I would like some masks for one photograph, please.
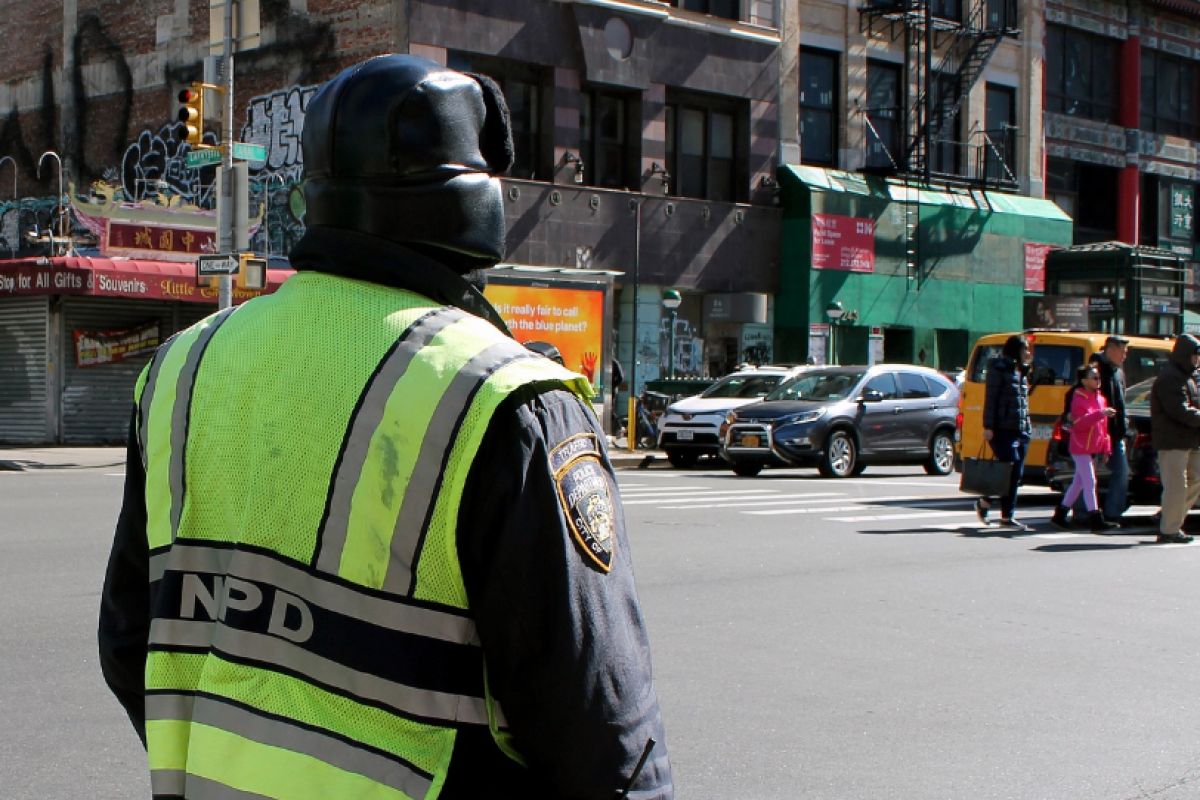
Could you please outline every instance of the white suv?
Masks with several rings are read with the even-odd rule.
[[[670,463],[676,467],[686,467],[694,465],[702,455],[719,455],[721,451],[719,429],[730,411],[743,405],[759,400],[783,381],[803,371],[806,367],[763,366],[740,370],[723,377],[699,395],[681,399],[669,405],[658,421],[657,448],[664,450]]]

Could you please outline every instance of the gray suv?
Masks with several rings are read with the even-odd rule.
[[[959,390],[935,370],[917,366],[884,364],[872,366],[825,367],[810,369],[779,386],[760,401],[737,408],[727,416],[722,439],[722,454],[739,476],[754,476],[765,466],[816,466],[823,476],[841,478],[861,473],[869,463],[922,464],[929,474],[946,475],[953,469],[953,440]]]

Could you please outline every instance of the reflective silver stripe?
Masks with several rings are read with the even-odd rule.
[[[152,695],[146,697],[146,719],[165,719],[188,720],[220,729],[265,745],[311,756],[336,768],[361,775],[414,797],[424,797],[432,782],[431,777],[408,764],[351,744],[335,737],[278,719],[258,714],[246,709],[208,697],[195,697],[187,695]],[[188,777],[189,797],[192,778]]]
[[[160,770],[151,770],[150,777],[152,795],[157,796],[167,795],[180,796],[184,795],[187,777],[185,772],[178,770]]]
[[[456,695],[412,687],[359,671],[312,653],[286,640],[268,635],[239,630],[220,623],[185,620],[154,619],[151,624],[149,640],[150,645],[186,647],[211,647],[228,654],[290,669],[314,681],[343,691],[363,700],[384,705],[402,714],[408,713],[432,720],[487,725],[488,719],[484,698]]]
[[[212,780],[195,775],[186,775],[186,796],[188,800],[273,800],[267,796],[236,789]]]
[[[406,371],[416,355],[442,330],[466,316],[464,312],[451,308],[442,308],[421,318],[407,330],[396,347],[381,364],[377,374],[373,377],[351,422],[333,483],[327,514],[318,537],[320,547],[315,564],[320,570],[332,574],[338,573],[345,544],[353,494],[365,463],[372,438],[382,419],[387,402],[396,384]]]
[[[474,621],[465,616],[407,603],[402,600],[384,599],[326,579],[262,554],[228,548],[216,548],[187,544],[176,544],[168,551],[150,557],[150,580],[160,580],[169,565],[172,570],[225,575],[266,583],[328,610],[368,622],[379,627],[464,645],[479,645]]]
[[[389,561],[382,589],[407,596],[414,590],[417,558],[431,509],[437,497],[436,485],[461,420],[472,396],[494,371],[512,361],[540,357],[506,339],[485,349],[470,359],[451,380],[432,415],[402,501],[391,541]]]
[[[171,506],[170,519],[172,540],[176,536],[181,518],[184,498],[184,463],[187,423],[190,410],[192,389],[203,351],[217,329],[237,308],[231,306],[214,316],[208,326],[203,329],[191,345],[177,379],[175,400],[171,421],[171,443],[169,473],[169,486],[171,494]]]
[[[153,357],[146,381],[144,385],[138,410],[139,415],[137,432],[141,459],[144,469],[148,463],[145,439],[145,430],[154,394],[155,386],[167,351],[176,337],[172,336],[158,349]]]

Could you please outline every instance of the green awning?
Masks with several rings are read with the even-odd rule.
[[[916,201],[923,205],[953,206],[1071,223],[1072,219],[1053,202],[1046,199],[986,190],[943,186],[938,188],[924,187],[894,178],[886,178],[804,165],[788,165],[779,168],[780,177],[784,180],[792,179],[810,188],[822,191],[855,194],[902,202]]]

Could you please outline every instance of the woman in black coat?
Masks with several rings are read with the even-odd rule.
[[[986,389],[983,413],[983,435],[998,460],[1013,464],[1007,493],[998,499],[1001,507],[1001,526],[1015,530],[1028,531],[1028,527],[1016,520],[1014,516],[1018,487],[1023,474],[1023,466],[1032,433],[1028,401],[1029,386],[1028,378],[1031,350],[1027,339],[1019,334],[1007,338],[1000,355],[989,361],[986,377]],[[982,523],[988,524],[988,512],[997,500],[983,497],[976,501],[975,510]]]

